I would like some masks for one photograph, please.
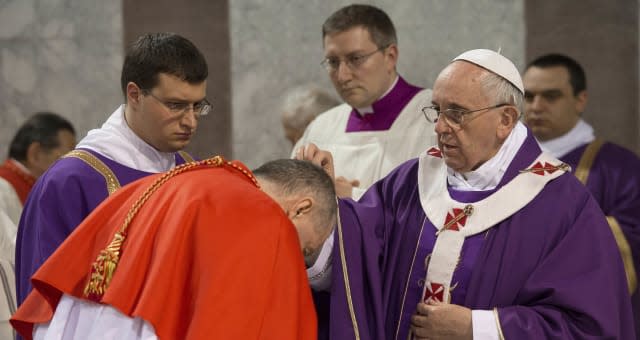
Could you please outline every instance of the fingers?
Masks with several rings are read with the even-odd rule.
[[[299,160],[306,160],[324,169],[331,178],[334,179],[334,171],[333,160],[332,156],[330,152],[319,149],[315,144],[311,143],[310,144],[300,147],[296,152],[295,158]]]
[[[442,305],[443,303],[434,299],[429,299],[427,303],[427,304],[431,306],[435,306]]]
[[[352,180],[351,183],[352,186],[355,187],[359,187],[360,185],[360,181],[358,180]]]
[[[426,303],[422,303],[422,302],[417,305],[416,312],[419,316],[420,315],[428,316],[431,308]]]

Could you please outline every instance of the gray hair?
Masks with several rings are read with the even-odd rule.
[[[483,88],[484,92],[494,97],[496,101],[495,105],[506,103],[513,105],[517,108],[519,116],[523,111],[523,107],[524,95],[515,86],[505,79],[494,73],[487,71],[481,80],[481,85]]]
[[[285,96],[282,108],[282,116],[283,124],[302,133],[306,128],[308,124],[320,114],[340,104],[341,103],[327,92],[315,86],[301,86],[290,90]]]
[[[318,203],[318,209],[315,218],[318,222],[315,226],[324,228],[333,226],[337,213],[337,206],[336,195],[333,182],[331,178],[323,169],[307,161],[291,159],[281,159],[265,163],[252,172],[257,178],[262,179],[277,185],[283,197],[295,195],[308,195],[314,197]]]

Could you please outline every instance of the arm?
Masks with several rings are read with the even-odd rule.
[[[23,301],[31,290],[30,277],[58,247],[80,223],[107,195],[106,185],[104,179],[92,169],[83,164],[77,164],[82,161],[71,159],[62,159],[40,178],[32,190],[25,205],[19,225],[16,246],[16,275],[18,298],[19,304]]]

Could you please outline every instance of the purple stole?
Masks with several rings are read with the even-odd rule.
[[[385,96],[372,104],[374,113],[368,114],[361,116],[354,107],[351,112],[347,123],[346,132],[379,131],[388,130],[401,112],[413,97],[423,89],[412,85],[408,83],[400,76],[393,89]]]

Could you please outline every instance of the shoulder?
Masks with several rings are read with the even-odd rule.
[[[632,174],[635,176],[640,176],[640,158],[633,151],[611,142],[605,142],[598,152],[595,158],[593,167],[597,167],[605,170],[612,171],[616,173],[627,173]]]
[[[320,114],[311,122],[309,126],[327,125],[328,124],[335,123],[339,119],[344,118],[349,116],[353,108],[346,103],[343,103],[324,112]]]

